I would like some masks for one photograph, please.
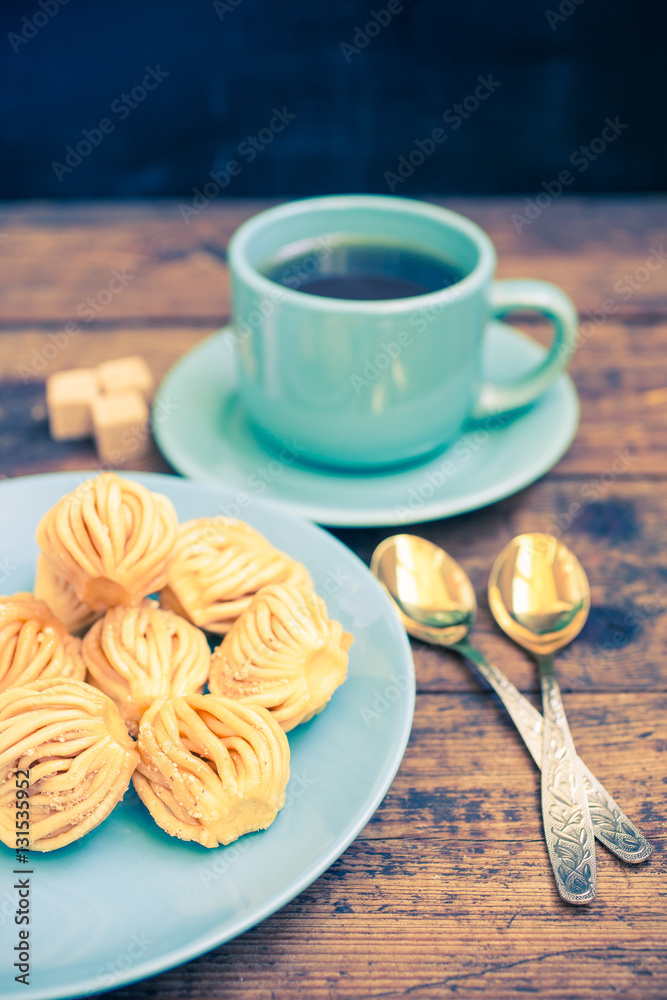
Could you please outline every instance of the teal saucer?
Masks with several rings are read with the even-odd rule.
[[[467,428],[460,439],[443,451],[417,465],[378,472],[352,472],[309,465],[298,460],[298,442],[288,443],[281,453],[255,434],[248,422],[238,394],[232,332],[227,327],[203,341],[175,364],[161,384],[154,404],[153,427],[158,446],[175,469],[194,479],[217,484],[235,492],[228,514],[241,517],[256,496],[268,499],[318,523],[337,526],[400,525],[447,517],[474,510],[515,493],[547,472],[567,450],[578,427],[579,405],[576,390],[568,374],[558,377],[544,396],[531,407],[510,418],[497,417]],[[533,366],[546,352],[538,343],[507,323],[493,322],[486,334],[484,350],[484,376],[497,381],[508,379]]]

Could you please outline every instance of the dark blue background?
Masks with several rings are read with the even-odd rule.
[[[571,154],[600,135],[606,117],[618,117],[629,127],[585,170],[575,169],[572,192],[664,189],[667,170],[665,127],[667,4],[662,0],[643,4],[622,0],[524,0],[411,1],[358,53],[340,50],[387,0],[275,0],[218,0],[222,19],[211,0],[118,0],[114,3],[70,0],[24,44],[11,41],[41,9],[37,0],[5,0],[0,15],[2,64],[0,197],[187,196],[207,182],[208,172],[235,158],[242,168],[224,190],[228,196],[281,196],[348,191],[388,192],[384,174],[435,128],[443,127],[448,137],[395,191],[401,194],[533,192],[569,167]],[[52,165],[106,116],[115,129],[59,182]],[[502,85],[456,130],[442,123],[442,113],[474,92],[478,77],[490,75]],[[269,125],[275,106],[297,116],[251,163],[237,151],[244,139]],[[149,64],[170,75],[122,120],[110,111],[111,103],[140,84]],[[552,27],[544,11],[573,10]],[[43,0],[51,10],[58,0]]]

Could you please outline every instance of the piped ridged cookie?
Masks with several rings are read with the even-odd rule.
[[[311,578],[304,566],[271,545],[267,539],[245,522],[223,516],[190,520],[179,526],[177,539],[167,567],[167,584],[160,597],[161,604],[188,619],[200,627],[217,634],[225,634],[261,588],[274,583],[309,583]]]
[[[56,575],[70,583],[78,599],[93,610],[102,610],[118,604],[138,604],[146,596],[163,588],[166,577],[166,565],[176,537],[177,518],[171,502],[164,496],[150,491],[140,484],[111,473],[103,473],[83,483],[46,513],[37,527],[37,540],[41,550]]]
[[[230,843],[246,833],[267,829],[285,802],[285,790],[289,775],[289,745],[284,733],[268,712],[258,706],[242,705],[228,699],[209,694],[180,697],[157,702],[143,715],[137,745],[142,758],[133,779],[137,792],[157,823],[170,835],[211,848]]]
[[[102,690],[116,703],[131,734],[136,736],[141,716],[157,698],[202,692],[210,669],[210,650],[204,633],[194,625],[172,612],[159,608],[154,601],[144,601],[142,605],[130,607],[120,606],[108,609],[104,616],[91,627],[83,639],[82,654],[90,682]]]
[[[100,691],[81,681],[64,678],[39,680],[9,689],[0,695],[0,839],[11,848],[26,846],[33,851],[47,852],[65,846],[82,837],[101,823],[123,797],[139,758],[114,703]]]
[[[45,678],[68,677],[83,681],[85,674],[85,668],[80,654],[81,640],[70,635],[64,625],[44,602],[36,599],[29,593],[22,592],[9,596],[0,596],[0,691],[18,685]]]
[[[325,602],[311,587],[286,584],[264,587],[212,655],[209,685],[211,692],[262,706],[268,710],[287,732],[323,710],[336,689],[345,680],[352,635],[344,631],[340,623],[328,617]]]

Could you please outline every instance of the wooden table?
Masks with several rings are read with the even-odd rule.
[[[413,528],[444,546],[467,567],[482,601],[475,641],[538,704],[535,668],[493,626],[483,597],[491,561],[510,536],[529,529],[557,531],[576,550],[592,581],[593,607],[584,633],[557,661],[568,714],[580,754],[649,837],[655,852],[648,863],[633,869],[599,849],[599,896],[589,908],[568,908],[556,895],[542,835],[537,771],[502,708],[454,655],[415,643],[418,692],[413,734],[400,770],[382,806],[358,838],[326,874],[281,911],[238,939],[185,966],[111,994],[119,998],[153,997],[196,1000],[385,997],[421,1000],[443,997],[641,999],[667,997],[667,883],[665,877],[667,706],[667,494],[667,268],[665,264],[666,198],[575,199],[562,197],[518,232],[510,215],[524,213],[525,199],[457,199],[446,202],[484,225],[499,248],[499,275],[548,278],[568,290],[586,321],[572,369],[582,402],[582,424],[574,444],[552,473],[517,495],[482,511]],[[50,372],[140,351],[160,377],[178,357],[228,318],[229,306],[225,248],[230,234],[260,203],[213,201],[187,225],[170,202],[6,205],[0,217],[0,471],[4,476],[97,466],[91,445],[51,443],[45,421],[43,378]],[[335,531],[365,560],[388,529]],[[103,296],[115,270],[125,277],[122,292]],[[156,452],[140,467],[169,471]],[[73,320],[79,331],[63,343],[62,331]]]

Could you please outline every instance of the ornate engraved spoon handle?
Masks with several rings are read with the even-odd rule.
[[[578,767],[578,760],[564,710],[559,686],[555,677],[551,656],[538,656],[542,693],[543,709],[542,796],[542,813],[547,847],[558,890],[563,899],[572,904],[586,904],[594,899],[596,892],[596,864],[593,828],[584,781]]]
[[[594,832],[598,840],[626,863],[640,863],[649,857],[652,849],[646,839],[623,812],[604,787],[581,760],[577,757],[586,791]],[[523,739],[537,766],[541,769],[542,759],[543,717],[501,671],[488,662],[480,652],[465,640],[451,647],[475,666],[500,698]]]

